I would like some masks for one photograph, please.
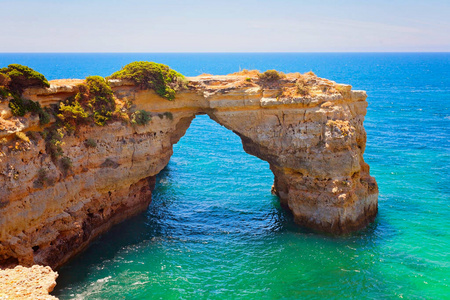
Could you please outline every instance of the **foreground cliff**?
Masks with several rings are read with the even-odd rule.
[[[11,299],[34,300],[53,300],[57,298],[48,294],[53,291],[53,290],[56,285],[56,279],[58,275],[56,272],[52,271],[50,267],[38,266],[36,265],[28,268],[21,266],[17,266],[12,269],[0,270],[0,299]]]
[[[184,88],[178,90],[175,99],[171,102],[172,91],[168,89],[156,93],[128,79],[109,79],[118,117],[110,117],[106,123],[97,126],[103,119],[96,119],[96,124],[68,122],[65,128],[54,129],[55,118],[51,116],[49,124],[43,125],[36,114],[27,113],[22,117],[12,115],[6,101],[0,103],[0,175],[0,266],[42,264],[57,268],[84,248],[96,237],[114,225],[146,209],[150,202],[156,176],[167,164],[172,154],[172,147],[184,134],[197,114],[208,114],[211,118],[240,136],[245,151],[268,162],[275,176],[273,191],[278,195],[283,206],[291,210],[299,224],[316,230],[339,234],[353,231],[364,227],[376,217],[378,186],[369,173],[369,167],[363,160],[366,138],[363,123],[367,105],[365,91],[351,91],[351,86],[338,84],[309,74],[293,74],[271,77],[252,72],[242,72],[224,76],[205,75],[186,79]],[[52,80],[49,87],[30,88],[23,91],[23,97],[55,110],[61,101],[80,94],[82,80]]]

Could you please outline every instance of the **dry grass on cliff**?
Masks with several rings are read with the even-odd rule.
[[[257,77],[257,76],[262,73],[258,70],[250,70],[244,69],[227,75],[244,76],[253,77]]]
[[[293,86],[286,85],[284,86],[280,97],[286,98],[307,97],[313,97],[319,95],[329,95],[333,94],[338,93],[335,83],[331,81],[317,77],[312,71],[302,74],[298,73],[294,73],[286,74],[286,78]]]

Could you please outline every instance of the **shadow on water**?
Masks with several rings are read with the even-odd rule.
[[[77,286],[88,280],[91,273],[104,267],[104,263],[113,260],[117,254],[126,249],[133,249],[143,245],[147,248],[149,243],[155,240],[165,242],[170,240],[185,243],[221,242],[224,238],[240,243],[265,243],[268,238],[276,239],[281,235],[295,235],[298,239],[308,241],[319,241],[341,246],[356,244],[360,249],[376,247],[386,236],[387,231],[393,234],[393,230],[379,217],[365,229],[350,235],[338,237],[324,234],[318,234],[306,228],[302,228],[295,224],[293,214],[281,206],[277,197],[272,194],[269,207],[260,213],[240,211],[221,207],[181,207],[183,202],[182,196],[177,194],[178,189],[172,176],[170,164],[157,177],[157,182],[153,195],[153,200],[147,211],[117,225],[96,240],[81,254],[76,257],[69,263],[58,270],[60,275],[57,281],[57,286],[54,292],[56,296],[66,293],[73,286]]]
[[[247,216],[239,212],[235,214],[228,212],[213,211],[212,219],[218,219],[223,218],[229,226],[222,226],[226,223],[216,224],[201,223],[208,218],[202,211],[192,211],[198,215],[193,220],[185,222],[184,217],[176,212],[178,202],[182,202],[172,185],[170,165],[157,175],[157,183],[153,195],[153,200],[146,212],[140,214],[112,227],[109,231],[98,238],[84,251],[58,270],[59,276],[57,280],[57,285],[53,294],[58,296],[64,292],[72,286],[76,286],[88,279],[90,273],[101,267],[104,262],[113,260],[117,254],[125,249],[131,249],[155,240],[179,240],[183,242],[193,242],[208,238],[212,235],[227,233],[226,228],[216,229],[223,227],[238,229],[231,233],[239,235],[252,234],[256,240],[265,236],[284,232],[291,232],[305,234],[312,234],[309,230],[300,228],[295,225],[292,214],[281,207],[276,196],[272,196],[271,207],[266,214],[256,216],[249,220],[244,225],[240,224]],[[257,227],[245,225],[262,223]]]
[[[106,233],[98,238],[84,251],[73,259],[67,264],[58,269],[59,276],[57,280],[57,285],[55,291],[55,296],[60,291],[71,285],[75,285],[86,280],[89,275],[91,268],[96,268],[101,262],[113,259],[116,254],[125,247],[136,245],[140,243],[148,238],[146,221],[147,219],[145,212],[134,217],[113,227]]]
[[[54,294],[57,295],[62,290],[71,285],[75,285],[86,280],[89,275],[91,268],[95,268],[100,265],[103,261],[112,260],[118,252],[125,248],[131,248],[154,238],[164,236],[170,236],[170,230],[164,226],[164,220],[167,219],[168,208],[170,205],[169,201],[159,201],[156,205],[151,203],[147,211],[140,214],[112,227],[109,231],[98,238],[84,251],[58,270],[59,276],[57,280],[57,285]],[[154,193],[167,193],[170,198],[170,189],[164,189],[158,184],[155,189]],[[169,171],[166,167],[158,176],[158,178],[165,178]]]

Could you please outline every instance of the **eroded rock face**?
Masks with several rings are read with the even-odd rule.
[[[307,91],[297,90],[298,75],[293,74],[278,82],[263,82],[251,75],[205,76],[189,78],[188,89],[178,93],[174,102],[159,98],[153,91],[139,89],[130,82],[114,80],[110,82],[116,97],[122,101],[131,101],[136,109],[143,109],[152,113],[153,117],[148,125],[132,125],[116,121],[103,127],[95,126],[83,126],[73,135],[64,138],[63,151],[72,161],[72,166],[68,171],[55,163],[47,152],[43,138],[38,134],[22,149],[9,149],[4,146],[0,153],[0,265],[31,265],[35,263],[58,267],[84,248],[97,236],[119,222],[146,209],[150,201],[155,177],[167,164],[172,154],[172,147],[184,134],[196,114],[206,114],[241,137],[245,151],[268,162],[275,176],[274,188],[282,204],[293,212],[296,222],[313,229],[334,233],[346,233],[362,228],[375,218],[377,211],[377,184],[369,174],[369,167],[363,160],[366,137],[363,122],[367,106],[365,91],[351,91],[351,87],[309,75],[302,79],[307,84]],[[29,89],[24,93],[31,100],[38,101],[44,106],[54,104],[78,92],[77,81],[53,81],[49,89]],[[13,135],[18,131],[42,131],[38,121],[29,116],[18,118],[9,116],[1,119],[0,138]]]
[[[293,212],[296,222],[304,226],[331,233],[346,233],[362,228],[374,219],[377,212],[377,198],[378,192],[376,182],[369,174],[369,168],[362,158],[366,140],[363,124],[367,104],[365,92],[349,92],[349,98],[337,97],[333,95],[325,95],[315,103],[279,105],[277,100],[267,105],[268,100],[261,99],[259,104],[265,108],[249,110],[248,104],[242,109],[226,109],[216,108],[211,114],[212,118],[235,132],[241,137],[245,151],[268,162],[275,176],[274,189],[280,198],[281,203]]]
[[[8,269],[0,270],[0,299],[48,300],[57,299],[57,298],[48,294],[53,291],[53,290],[56,285],[56,279],[59,275],[49,267],[35,265],[28,268],[21,266],[17,266],[12,269]]]

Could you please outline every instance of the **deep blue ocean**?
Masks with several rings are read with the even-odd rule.
[[[285,72],[307,72],[311,70],[317,75],[367,91],[369,104],[366,118],[367,146],[364,157],[379,185],[379,213],[374,223],[364,230],[347,236],[337,237],[313,233],[294,224],[291,214],[281,208],[276,197],[269,192],[274,179],[267,163],[245,153],[238,137],[205,116],[197,117],[183,138],[174,147],[174,154],[169,164],[158,176],[152,203],[146,212],[117,226],[97,240],[83,253],[59,270],[58,284],[53,294],[63,299],[385,299],[450,299],[450,53],[333,53],[213,54],[151,54],[0,54],[0,68],[15,62],[27,65],[44,74],[48,79],[69,78],[83,78],[89,75],[107,76],[131,61],[145,60],[163,63],[187,76],[195,76],[202,73],[227,74],[244,69],[275,69]]]

